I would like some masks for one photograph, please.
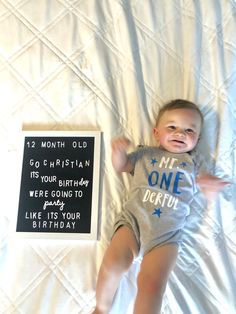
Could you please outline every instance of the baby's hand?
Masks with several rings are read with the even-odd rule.
[[[221,178],[211,175],[207,173],[203,173],[197,177],[197,183],[203,193],[208,200],[213,200],[222,189],[226,186],[230,185],[231,183],[227,181],[221,179]]]
[[[126,152],[128,148],[129,147],[131,142],[127,138],[123,137],[121,137],[113,139],[111,143],[112,149],[113,151],[122,152]]]
[[[127,138],[123,137],[119,137],[121,138],[116,138],[112,140],[111,144],[112,150],[112,162],[114,169],[118,172],[131,172],[133,168],[133,165],[129,162],[127,154],[128,147],[130,146],[130,142]]]

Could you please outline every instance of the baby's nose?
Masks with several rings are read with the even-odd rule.
[[[178,130],[177,128],[175,134],[182,137],[183,136],[185,136],[185,131],[182,129],[178,128]]]

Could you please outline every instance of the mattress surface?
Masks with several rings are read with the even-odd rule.
[[[206,203],[200,192],[196,195],[184,230],[183,241],[176,266],[169,280],[162,307],[162,314],[207,314],[236,313],[236,193],[235,189],[236,179],[236,6],[235,0],[208,1],[174,0],[163,1],[111,0],[0,0],[0,110],[1,168],[0,249],[0,314],[40,314],[91,313],[95,304],[95,289],[98,271],[105,250],[109,243],[116,214],[121,211],[130,187],[130,178],[127,174],[118,175],[112,168],[110,142],[113,137],[123,135],[132,140],[133,146],[141,144],[149,145],[153,144],[152,130],[156,116],[161,106],[168,101],[177,98],[188,99],[197,103],[204,116],[204,128],[198,148],[206,158],[210,169],[216,175],[229,180],[232,184],[224,189],[213,203]],[[100,172],[98,220],[98,241],[72,240],[19,239],[14,233],[18,207],[21,172],[21,142],[22,130],[72,131],[77,130],[100,130],[102,134]],[[141,260],[137,259],[121,281],[111,312],[115,314],[131,313],[136,292],[136,279]]]

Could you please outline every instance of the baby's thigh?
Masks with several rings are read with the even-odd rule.
[[[106,251],[104,256],[102,265],[104,266],[107,272],[109,271],[114,273],[121,274],[120,273],[128,270],[134,259],[138,253],[138,246],[136,242],[136,239],[131,229],[126,226],[120,226],[114,234],[112,238],[111,242]]]
[[[159,288],[165,289],[166,284],[170,274],[175,265],[178,254],[178,244],[171,243],[162,246],[153,248],[152,250],[145,255],[141,264],[140,271],[138,278],[138,286],[147,285],[146,288],[154,286],[159,286]]]
[[[138,254],[139,249],[138,246],[134,233],[131,228],[128,227],[124,225],[118,228],[113,236],[110,246],[111,249],[119,254],[119,253],[123,255],[130,254],[132,255],[132,258],[135,258]]]

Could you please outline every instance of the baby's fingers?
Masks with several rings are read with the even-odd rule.
[[[116,138],[112,140],[111,145],[114,150],[124,150],[128,149],[128,146],[129,148],[131,142],[130,141],[130,140],[124,137],[119,137],[121,138]]]

